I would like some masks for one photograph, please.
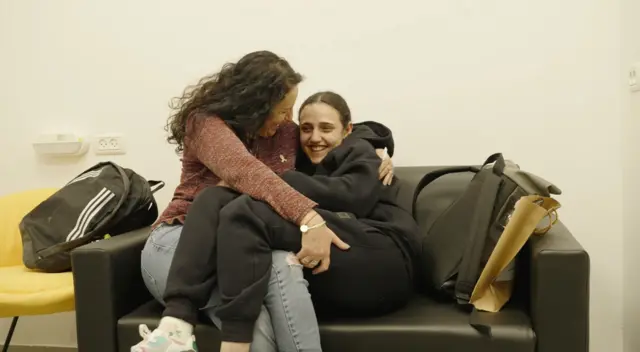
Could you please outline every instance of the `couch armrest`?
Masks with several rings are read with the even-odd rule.
[[[530,254],[530,308],[533,327],[537,337],[537,352],[584,352],[589,350],[589,292],[590,262],[588,254],[563,224],[559,222],[544,236],[532,236],[529,242]]]
[[[151,229],[147,227],[141,229],[89,244],[72,251],[71,256],[75,290],[78,351],[103,352],[117,352],[117,320],[151,298],[142,280],[140,265],[141,252]]]

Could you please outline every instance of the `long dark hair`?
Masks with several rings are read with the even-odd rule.
[[[182,96],[174,99],[170,105],[174,112],[169,118],[165,130],[170,133],[166,141],[176,145],[176,153],[184,151],[184,143],[187,121],[193,115],[200,113],[199,118],[204,118],[216,116],[222,119],[233,129],[240,139],[246,142],[248,136],[256,135],[269,115],[273,107],[282,100],[289,91],[303,80],[302,76],[293,69],[286,60],[269,51],[256,51],[244,56],[236,63],[226,63],[219,72],[202,78],[197,84],[187,87]]]
[[[308,97],[301,105],[299,109],[299,116],[303,109],[308,105],[315,103],[323,103],[328,105],[335,109],[339,114],[342,125],[346,128],[351,121],[351,114],[350,109],[345,99],[340,95],[334,92],[330,91],[321,91],[323,92],[318,92]]]

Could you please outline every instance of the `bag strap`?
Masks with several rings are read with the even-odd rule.
[[[417,214],[416,213],[416,205],[418,197],[422,190],[431,183],[443,176],[450,174],[469,172],[477,173],[480,170],[476,167],[472,166],[460,166],[458,167],[449,167],[440,169],[427,173],[423,177],[419,182],[414,192],[412,203],[412,214],[415,220]]]
[[[455,294],[458,303],[463,304],[468,303],[480,272],[480,265],[485,243],[490,227],[494,205],[497,198],[502,180],[505,162],[501,154],[497,153],[488,158],[485,165],[491,162],[495,162],[494,166],[491,173],[485,173],[486,180],[483,180],[482,185],[477,195],[470,226],[469,241],[459,267],[458,274],[456,279]]]
[[[479,311],[474,307],[471,312],[469,316],[469,325],[473,327],[477,331],[485,336],[492,338],[492,326],[493,321],[494,313],[484,312]]]
[[[83,172],[79,174],[75,177],[70,180],[66,185],[68,185],[72,183],[75,180],[89,172],[94,171],[98,169],[100,169],[107,165],[108,165],[112,162],[100,162],[98,163],[83,171]]]
[[[505,166],[506,168],[506,163],[502,154],[503,153],[494,153],[486,159],[482,166],[483,168],[489,164],[494,163],[492,169],[494,173],[500,176],[502,176],[504,172]]]
[[[165,185],[166,184],[162,181],[156,180],[149,180],[148,183],[150,187],[151,191],[152,195],[153,194],[164,187]]]

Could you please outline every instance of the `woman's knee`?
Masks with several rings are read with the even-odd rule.
[[[141,268],[143,279],[149,291],[157,300],[162,301],[162,297],[165,289],[169,270],[181,232],[182,226],[178,225],[174,226],[162,225],[151,233],[141,253]]]
[[[168,225],[161,225],[151,232],[142,250],[141,257],[141,262],[143,266],[164,268],[169,266],[172,260],[180,238],[183,226],[179,225],[172,226]]]
[[[230,197],[231,195],[235,195],[234,191],[226,187],[212,186],[208,186],[197,193],[190,207],[191,208],[195,206],[205,205],[209,204],[213,202],[218,202],[222,199]]]
[[[229,219],[234,217],[238,215],[245,215],[251,212],[251,203],[256,201],[247,195],[241,195],[226,204],[220,211],[220,217],[225,219]]]

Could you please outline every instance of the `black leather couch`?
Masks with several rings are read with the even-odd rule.
[[[589,256],[563,224],[558,224],[545,236],[531,238],[519,260],[517,288],[511,302],[500,312],[487,316],[492,326],[491,336],[483,335],[469,325],[468,314],[450,304],[418,294],[406,308],[387,316],[370,319],[350,319],[321,322],[322,343],[325,351],[397,351],[415,351],[568,352],[589,351]],[[140,273],[140,253],[150,230],[142,229],[137,231],[87,245],[72,252],[75,285],[78,347],[80,352],[128,352],[131,346],[139,341],[138,325],[144,323],[153,329],[159,322],[162,306],[153,300],[144,285]],[[403,205],[409,207],[414,188],[420,177],[434,167],[398,167],[396,173],[403,183],[399,196]],[[204,320],[195,330],[199,347],[203,351],[218,351],[219,331]],[[471,178],[467,174],[444,178],[437,187],[460,189]],[[429,202],[428,197],[421,197],[419,202]]]

